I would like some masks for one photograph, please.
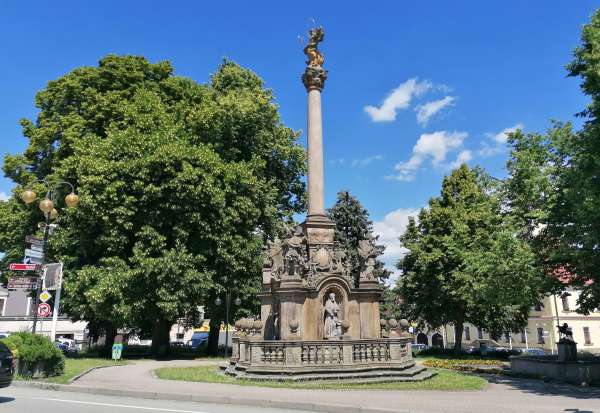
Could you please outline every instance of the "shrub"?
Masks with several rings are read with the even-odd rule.
[[[503,368],[502,362],[496,360],[482,359],[431,359],[423,361],[423,363],[426,367],[439,368],[468,372],[502,372]]]
[[[47,337],[25,332],[21,332],[10,336],[2,340],[11,350],[16,358],[18,358],[20,366],[19,369],[20,374],[30,376],[36,374],[39,368],[44,376],[57,376],[64,372],[65,363],[63,354]]]

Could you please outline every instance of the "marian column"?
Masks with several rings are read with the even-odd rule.
[[[330,222],[325,215],[324,200],[323,142],[321,102],[321,94],[327,75],[327,71],[323,69],[324,58],[322,53],[318,50],[318,44],[323,41],[324,31],[322,27],[309,30],[309,40],[303,51],[308,57],[306,70],[302,76],[302,81],[308,93],[308,114],[307,118],[308,142],[308,210],[307,223],[314,223],[329,224]]]

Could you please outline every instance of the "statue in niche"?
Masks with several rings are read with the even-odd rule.
[[[341,335],[341,323],[338,317],[338,314],[340,310],[339,305],[336,300],[336,295],[332,291],[328,296],[328,298],[325,304],[324,313],[324,339],[330,339],[339,338]]]

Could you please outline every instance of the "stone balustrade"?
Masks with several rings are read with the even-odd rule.
[[[382,364],[390,365],[406,362],[411,360],[410,344],[411,340],[407,337],[372,339],[327,340],[309,341],[303,340],[289,341],[264,340],[254,336],[234,336],[233,341],[232,363],[247,367],[273,367],[346,366],[371,365]]]

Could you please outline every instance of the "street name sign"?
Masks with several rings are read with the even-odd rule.
[[[37,264],[30,264],[16,263],[13,263],[9,264],[9,270],[14,271],[35,271],[39,269],[41,267]]]
[[[39,238],[29,235],[27,235],[25,239],[26,242],[28,243],[43,244],[43,240]]]
[[[32,258],[37,258],[42,259],[43,257],[43,252],[30,249],[25,249],[25,256]]]
[[[39,278],[37,277],[10,277],[8,281],[7,288],[10,289],[27,289],[32,290],[36,289],[38,284]]]
[[[41,244],[31,244],[31,250],[42,252],[43,252],[43,245]]]
[[[38,258],[30,257],[25,257],[23,261],[24,264],[42,264],[42,259]]]

